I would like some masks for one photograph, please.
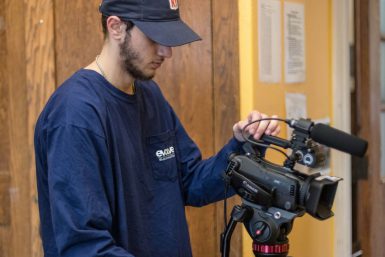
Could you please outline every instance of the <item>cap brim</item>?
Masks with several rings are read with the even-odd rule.
[[[152,40],[161,45],[173,47],[182,45],[197,41],[202,39],[188,26],[181,20],[165,21],[147,21],[131,20],[144,34]]]

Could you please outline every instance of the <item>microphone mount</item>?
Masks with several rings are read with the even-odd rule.
[[[297,163],[313,168],[320,166],[324,163],[326,158],[319,150],[318,146],[310,137],[310,131],[314,124],[311,120],[305,119],[301,119],[299,120],[284,120],[288,125],[294,129],[292,135],[291,140],[287,140],[274,136],[264,135],[260,138],[262,142],[274,145],[281,147],[285,149],[292,149],[291,154],[284,162],[284,167],[291,169],[293,169],[296,163]],[[253,141],[249,137],[249,141]]]

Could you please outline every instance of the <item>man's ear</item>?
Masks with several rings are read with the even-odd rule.
[[[122,41],[124,39],[125,35],[126,26],[125,25],[118,16],[109,16],[107,20],[107,27],[110,38],[114,39],[118,41]]]

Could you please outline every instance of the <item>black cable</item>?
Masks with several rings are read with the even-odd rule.
[[[226,229],[227,223],[227,193],[229,185],[227,182],[225,186],[225,191],[224,206],[224,229]]]
[[[283,151],[278,148],[268,145],[270,144],[265,144],[262,140],[250,139],[246,134],[246,128],[252,124],[265,120],[275,120],[287,123],[290,121],[286,119],[276,118],[263,118],[253,121],[249,122],[242,130],[242,136],[244,139],[246,141],[254,145],[261,146],[259,147],[269,148],[279,152],[285,156],[287,158],[289,158],[289,156]]]
[[[275,118],[260,118],[262,119],[253,120],[255,121],[250,121],[242,130],[242,135],[245,140],[247,139],[245,135],[245,132],[246,128],[252,124],[262,121],[267,120],[274,120],[284,122],[288,124],[291,121],[287,119]]]

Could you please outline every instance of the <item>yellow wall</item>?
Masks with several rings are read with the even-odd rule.
[[[301,93],[307,95],[307,114],[312,120],[328,117],[332,118],[332,40],[331,36],[332,30],[332,0],[291,0],[291,2],[303,3],[305,7],[306,82],[297,84],[284,84],[284,74],[281,83],[275,84],[266,84],[259,82],[258,73],[258,35],[257,0],[239,0],[240,34],[241,109],[241,117],[245,117],[252,108],[271,115],[275,114],[285,118],[285,93]],[[333,233],[333,218],[322,222],[315,219],[308,215],[295,220],[293,230],[290,235],[290,256],[299,257],[333,257],[334,242]],[[243,250],[243,257],[254,256],[251,247],[252,242],[248,234],[244,231],[243,238],[244,245]],[[282,24],[282,62],[284,61],[283,8],[284,0],[281,0]],[[286,126],[282,125],[283,131],[280,136],[286,137]],[[282,66],[282,74],[285,72]],[[273,155],[273,159],[279,160]]]

